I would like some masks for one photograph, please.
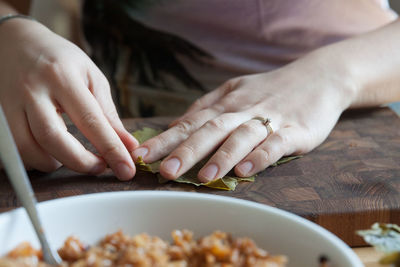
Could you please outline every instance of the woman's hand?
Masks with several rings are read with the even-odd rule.
[[[189,109],[185,115],[172,123],[171,128],[158,136],[147,141],[133,152],[134,159],[141,155],[146,163],[166,157],[162,162],[160,172],[166,178],[175,179],[187,171],[195,164],[208,155],[214,153],[210,159],[200,171],[197,177],[204,182],[222,177],[233,168],[237,176],[243,177],[250,176],[264,169],[286,155],[307,153],[323,142],[334,126],[343,110],[349,106],[353,97],[353,85],[340,75],[340,70],[333,72],[316,56],[311,55],[278,70],[266,73],[241,77],[230,80],[214,91],[197,100]],[[269,133],[267,127],[254,117],[270,118],[273,131]]]
[[[166,157],[162,162],[160,172],[165,178],[174,179],[188,170],[196,163],[210,154],[215,153],[200,171],[197,177],[202,181],[208,181],[224,176],[233,166],[237,176],[249,176],[264,169],[285,155],[307,153],[320,144],[327,137],[343,110],[349,107],[371,107],[400,100],[400,25],[400,19],[386,26],[366,34],[321,48],[298,60],[280,69],[267,73],[236,78],[227,82],[219,88],[196,101],[184,116],[174,122],[169,130],[146,142],[133,152],[134,159],[141,155],[146,163]],[[264,125],[254,117],[270,118],[274,132],[270,134]]]
[[[0,24],[0,100],[9,123],[20,153],[27,168],[31,168],[47,172],[52,171],[63,165],[77,172],[95,174],[101,173],[109,165],[119,179],[124,180],[132,178],[135,173],[135,167],[129,152],[133,151],[138,143],[124,128],[119,118],[111,97],[109,85],[105,77],[84,52],[68,41],[58,36],[39,23],[24,19],[13,19]],[[74,123],[96,148],[100,155],[96,155],[88,151],[68,132],[61,115],[64,111]]]

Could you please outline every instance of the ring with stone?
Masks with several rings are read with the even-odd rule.
[[[271,119],[258,116],[251,119],[256,120],[262,121],[260,122],[267,128],[268,134],[269,135],[273,133],[274,132],[270,124],[271,124]]]

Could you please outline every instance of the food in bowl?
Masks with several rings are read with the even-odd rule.
[[[287,259],[284,255],[271,255],[266,251],[258,247],[251,238],[234,238],[228,233],[217,231],[205,237],[195,240],[191,231],[185,230],[174,230],[172,234],[172,245],[158,237],[150,236],[144,233],[132,237],[125,235],[121,231],[108,235],[100,241],[98,245],[90,247],[86,246],[76,237],[69,237],[58,251],[63,261],[62,267],[89,267],[112,266],[120,267],[135,266],[145,267],[155,266],[178,267],[190,266],[197,267],[243,267],[247,266],[268,267],[280,267],[286,265]],[[10,266],[43,267],[49,266],[41,261],[41,255],[40,251],[33,249],[29,244],[25,243],[11,251],[6,257],[0,259],[0,267],[6,267]]]
[[[271,207],[257,203],[239,199],[208,194],[171,191],[126,191],[91,194],[65,198],[39,203],[38,207],[49,242],[56,248],[62,247],[66,239],[72,233],[89,244],[99,244],[99,240],[107,233],[112,233],[113,229],[121,229],[126,233],[141,233],[146,232],[172,242],[169,234],[172,229],[191,229],[195,234],[195,238],[208,235],[217,229],[230,233],[235,237],[248,237],[256,241],[258,246],[273,254],[286,254],[289,260],[286,266],[297,267],[321,267],[320,256],[326,256],[332,266],[351,267],[360,267],[364,266],[354,252],[342,241],[321,227],[296,215]],[[0,256],[5,255],[19,244],[25,240],[38,248],[39,243],[28,216],[23,208],[0,214]]]

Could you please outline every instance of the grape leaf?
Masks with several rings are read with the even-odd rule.
[[[297,156],[293,156],[283,157],[276,162],[272,164],[271,163],[271,167],[275,167],[282,164],[287,163],[291,161],[302,157],[303,156],[298,155]]]
[[[246,177],[244,178],[232,176],[231,175],[223,177],[207,183],[200,182],[197,178],[197,174],[204,165],[209,159],[211,157],[207,157],[198,163],[187,172],[180,177],[175,180],[173,180],[174,182],[191,184],[197,186],[204,186],[216,189],[224,190],[233,191],[240,182],[254,182],[256,176]],[[145,163],[141,157],[139,157],[136,162],[136,165],[139,170],[151,172],[157,174],[160,183],[165,183],[171,181],[164,178],[159,174],[159,170],[161,162],[161,160],[150,164]],[[143,129],[136,131],[132,133],[134,137],[138,140],[140,144],[149,139],[160,134],[163,130],[144,127]],[[281,164],[286,163],[293,160],[302,157],[300,156],[294,156],[290,157],[285,157],[270,166],[277,166]]]
[[[141,144],[149,139],[158,135],[163,132],[161,129],[157,129],[146,127],[145,127],[140,130],[135,131],[131,134],[137,139],[137,141]]]

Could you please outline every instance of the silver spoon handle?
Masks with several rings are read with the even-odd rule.
[[[0,106],[0,157],[11,184],[18,198],[21,202],[28,214],[40,241],[42,247],[44,260],[50,264],[59,264],[61,261],[57,253],[54,253],[51,249],[43,230],[41,222],[36,209],[36,199],[31,185],[14,141],[1,105]]]

